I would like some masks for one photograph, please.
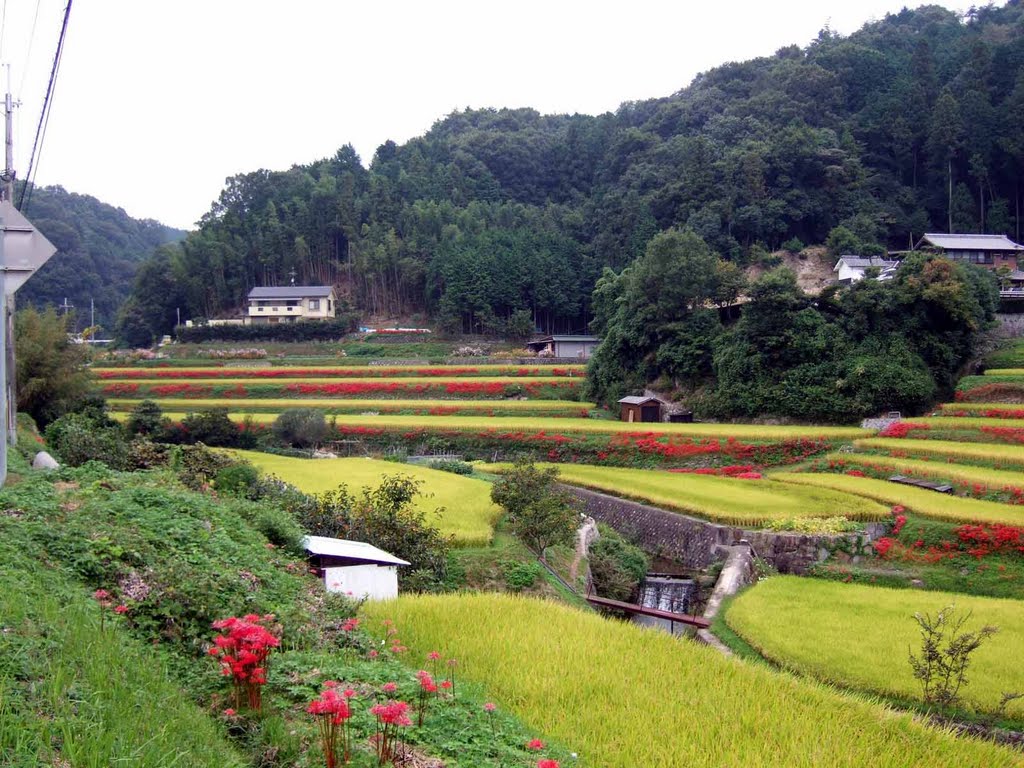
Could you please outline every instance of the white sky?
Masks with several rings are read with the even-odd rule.
[[[895,0],[721,0],[709,2],[526,0],[501,6],[481,0],[386,1],[296,0],[77,0],[72,7],[64,54],[36,180],[95,196],[132,214],[189,229],[219,195],[226,177],[260,168],[280,169],[332,155],[341,145],[352,142],[366,165],[384,140],[407,141],[456,108],[529,106],[546,113],[599,113],[615,109],[621,102],[668,95],[687,85],[696,74],[722,63],[767,55],[788,44],[806,45],[825,24],[843,35],[906,4]],[[0,60],[11,63],[13,92],[23,103],[15,120],[15,169],[24,177],[66,0],[40,0],[36,31],[28,51],[36,0],[1,0],[5,18]],[[967,3],[939,0],[945,6],[959,10]]]

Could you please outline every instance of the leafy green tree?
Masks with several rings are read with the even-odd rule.
[[[40,312],[30,307],[15,313],[16,382],[17,386],[17,406],[20,411],[27,413],[42,427],[81,405],[89,392],[89,377],[85,366],[87,352],[84,346],[72,344],[68,337],[69,316],[59,316],[53,308]]]
[[[328,434],[328,426],[323,411],[315,409],[286,409],[275,419],[272,429],[275,436],[284,443],[293,447],[304,448],[316,445],[324,441]]]
[[[491,493],[492,500],[503,508],[507,514],[511,528],[520,539],[542,558],[548,547],[570,543],[579,525],[579,515],[568,492],[557,485],[558,469],[552,467],[540,469],[530,462],[523,461],[518,463],[493,485]]]

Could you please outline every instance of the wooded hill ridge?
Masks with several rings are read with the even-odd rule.
[[[77,310],[77,329],[83,329],[90,322],[90,300],[94,301],[96,322],[112,330],[119,309],[128,297],[138,267],[158,246],[184,238],[186,233],[151,219],[140,220],[131,217],[122,209],[104,203],[91,196],[69,192],[59,186],[32,187],[25,212],[34,225],[57,248],[57,252],[17,294],[19,303],[39,307],[49,304],[60,306],[65,300]]]
[[[200,226],[179,245],[163,247],[139,273],[121,328],[136,338],[170,331],[177,307],[190,317],[212,317],[239,307],[253,285],[332,282],[346,287],[357,310],[385,317],[428,312],[444,329],[501,333],[515,310],[527,310],[544,331],[584,331],[592,317],[591,293],[605,266],[619,271],[638,257],[655,234],[672,228],[693,230],[721,257],[741,267],[766,260],[771,250],[832,241],[864,254],[908,246],[926,230],[1019,234],[1024,144],[1024,12],[1018,0],[1003,5],[975,8],[963,16],[936,6],[901,11],[845,37],[824,30],[807,47],[787,46],[768,57],[716,67],[670,97],[628,103],[604,115],[542,115],[531,109],[465,110],[440,119],[426,134],[401,145],[389,141],[380,146],[367,170],[350,145],[333,157],[280,172],[261,170],[232,177]]]

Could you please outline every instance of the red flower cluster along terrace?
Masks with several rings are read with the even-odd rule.
[[[586,367],[581,365],[541,366],[512,366],[490,365],[486,366],[438,366],[430,367],[408,366],[288,367],[283,366],[260,368],[249,367],[227,368],[206,367],[186,368],[97,368],[92,372],[100,380],[146,379],[205,379],[350,378],[434,377],[445,378],[495,377],[584,377]]]
[[[907,519],[898,517],[891,536],[880,537],[873,544],[874,549],[881,558],[932,564],[962,556],[967,556],[979,560],[994,555],[1024,555],[1024,528],[1002,525],[961,525],[954,530],[955,538],[936,541],[927,541],[923,538],[913,538],[908,541],[897,538],[904,528]]]
[[[583,378],[540,377],[532,378],[495,380],[481,379],[395,380],[309,381],[281,380],[264,383],[247,380],[235,382],[201,381],[179,382],[141,381],[110,381],[102,383],[100,390],[104,396],[112,398],[229,398],[234,399],[257,398],[309,398],[342,397],[346,398],[375,397],[479,399],[526,396],[539,399],[574,399],[582,389]]]

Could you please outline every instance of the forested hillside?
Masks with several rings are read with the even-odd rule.
[[[61,305],[66,298],[78,311],[78,328],[89,322],[90,299],[95,301],[96,322],[111,330],[119,308],[128,296],[138,266],[160,245],[184,237],[186,233],[166,226],[156,221],[132,219],[124,210],[101,202],[93,197],[69,192],[58,186],[33,188],[24,211],[32,222],[57,248],[57,252],[17,294],[19,303],[42,307],[48,304]]]
[[[544,116],[531,109],[474,110],[448,115],[423,136],[402,145],[384,143],[366,170],[349,145],[334,157],[281,172],[257,171],[232,178],[196,233],[160,257],[162,265],[136,286],[131,321],[164,333],[178,303],[194,316],[211,316],[237,306],[253,284],[286,283],[293,271],[298,282],[338,282],[360,310],[381,315],[426,311],[451,330],[499,332],[513,310],[530,309],[541,330],[583,330],[592,318],[589,297],[604,266],[619,270],[640,255],[653,234],[673,227],[695,231],[720,256],[741,266],[763,259],[771,249],[823,242],[831,235],[846,248],[869,252],[907,245],[927,230],[1019,233],[1024,145],[1024,11],[1015,0],[1004,6],[974,9],[964,18],[934,5],[886,17],[845,38],[824,30],[810,45],[781,48],[774,56],[715,68],[670,97],[624,104],[613,114]],[[174,291],[159,277],[174,273]]]

